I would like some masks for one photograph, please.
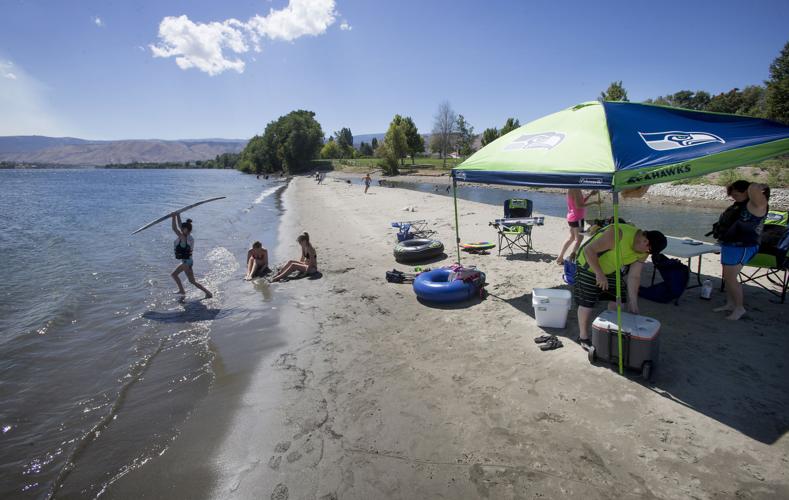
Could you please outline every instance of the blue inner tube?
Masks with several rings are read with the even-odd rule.
[[[477,287],[472,283],[466,282],[459,280],[448,281],[449,277],[452,272],[448,269],[437,269],[419,274],[414,281],[413,288],[417,296],[426,301],[447,303],[464,301],[474,296],[478,293]]]

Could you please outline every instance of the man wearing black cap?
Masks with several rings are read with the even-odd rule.
[[[584,246],[577,259],[577,268],[574,289],[574,296],[578,305],[578,321],[580,330],[579,341],[584,348],[588,348],[591,344],[589,337],[589,329],[593,309],[600,300],[616,301],[616,269],[614,245],[614,227],[612,223],[606,230],[599,232]],[[619,224],[620,232],[619,244],[622,265],[631,265],[626,280],[622,282],[622,301],[627,303],[629,312],[639,314],[637,301],[643,263],[649,255],[657,255],[665,249],[668,241],[660,231],[643,231],[629,224]],[[616,307],[615,302],[609,302],[609,310]]]

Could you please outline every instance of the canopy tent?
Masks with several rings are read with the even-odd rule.
[[[757,162],[775,156],[789,153],[789,127],[765,120],[735,115],[703,112],[661,106],[624,102],[596,102],[583,103],[536,120],[518,128],[490,143],[452,170],[458,257],[460,261],[457,201],[457,181],[512,185],[609,190],[613,192],[616,259],[617,265],[616,278],[617,314],[619,325],[619,369],[622,374],[621,288],[618,216],[618,193],[630,188],[693,177]]]

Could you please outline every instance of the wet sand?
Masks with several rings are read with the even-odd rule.
[[[284,196],[286,210],[280,255],[299,255],[295,236],[306,229],[317,251],[322,277],[272,285],[274,292],[293,297],[282,313],[281,324],[292,336],[286,348],[262,362],[246,389],[228,429],[210,457],[196,457],[215,477],[207,496],[218,498],[318,498],[322,499],[421,498],[788,498],[789,488],[789,379],[786,375],[789,341],[783,315],[789,306],[771,303],[769,293],[746,285],[747,318],[733,324],[711,309],[721,303],[718,256],[706,256],[701,270],[717,285],[711,302],[699,300],[699,289],[689,290],[677,305],[640,301],[641,313],[662,322],[660,366],[651,385],[634,374],[624,377],[604,365],[590,365],[583,350],[571,340],[578,334],[574,308],[565,330],[537,328],[531,301],[533,287],[561,288],[561,268],[552,262],[567,233],[564,219],[551,217],[535,230],[532,255],[463,255],[462,260],[487,272],[489,298],[440,308],[418,302],[409,284],[387,284],[385,270],[413,270],[393,260],[394,233],[390,221],[426,218],[450,253],[433,267],[455,262],[452,200],[442,196],[374,185],[365,196],[362,187],[328,178],[322,186],[307,178],[295,178]],[[465,241],[495,240],[488,222],[500,216],[498,207],[460,200],[461,238]],[[532,339],[547,332],[562,338],[565,347],[542,353]],[[646,266],[643,282],[648,281],[652,268]]]

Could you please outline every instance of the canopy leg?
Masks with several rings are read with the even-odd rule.
[[[453,174],[452,180],[453,188],[454,211],[455,219],[456,240],[457,258],[457,263],[460,264],[460,243],[458,215],[457,198],[457,183],[456,179]]]

